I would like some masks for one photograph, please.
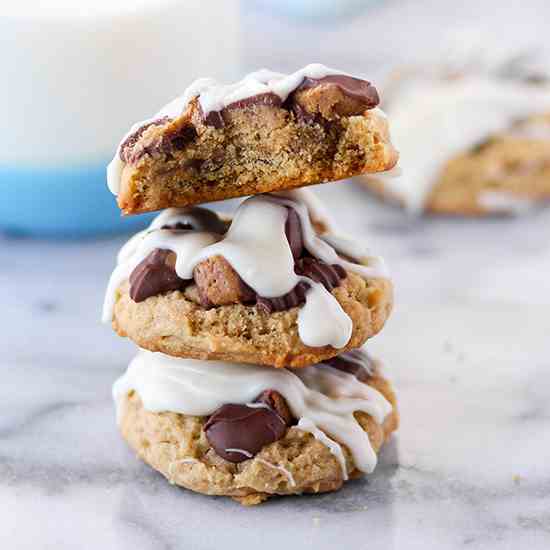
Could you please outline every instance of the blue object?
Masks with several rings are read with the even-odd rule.
[[[79,238],[135,231],[146,226],[154,214],[122,217],[116,203],[116,199],[107,188],[106,179],[106,169],[107,161],[89,166],[34,168],[26,167],[0,167],[0,230],[9,234],[25,236],[67,238]]]
[[[349,18],[358,15],[368,8],[378,2],[378,0],[255,0],[256,4],[271,11],[285,16],[298,18],[312,22],[332,21],[335,18]]]

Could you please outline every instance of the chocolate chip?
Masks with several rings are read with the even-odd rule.
[[[253,457],[265,446],[283,437],[287,428],[285,420],[276,412],[270,408],[262,407],[254,407],[238,404],[226,404],[216,410],[209,418],[204,427],[204,431],[209,442],[219,456],[231,462],[238,463]]]
[[[346,272],[340,265],[329,265],[315,258],[309,257],[299,259],[295,264],[295,272],[323,285],[329,291],[338,286],[343,279],[347,276]],[[279,297],[270,298],[258,296],[256,303],[257,307],[266,314],[270,314],[277,311],[284,311],[304,304],[307,291],[311,286],[306,282],[302,281],[295,286],[289,293]]]
[[[294,258],[296,260],[301,257],[304,250],[304,245],[302,229],[300,219],[298,213],[293,208],[287,207],[288,214],[285,226],[285,233]]]
[[[217,111],[210,111],[207,116],[202,115],[203,120],[205,125],[212,126],[217,129],[224,127],[225,123],[221,112]],[[202,108],[201,111],[202,113]]]
[[[188,282],[178,277],[175,270],[175,254],[169,250],[155,249],[141,262],[135,268],[129,278],[130,286],[130,298],[136,302],[140,302],[150,297],[170,291],[175,290],[181,290],[186,286]]]
[[[194,230],[193,226],[189,223],[185,222],[186,223],[178,222],[174,224],[166,224],[162,226],[161,225],[161,229],[166,230],[180,231],[185,230]]]
[[[124,140],[120,146],[119,152],[119,156],[121,160],[127,163],[135,162],[140,155],[134,156],[131,152],[133,148],[148,128],[152,126],[157,126],[164,125],[172,120],[168,117],[163,117],[149,122],[141,126]]]
[[[174,150],[182,150],[198,136],[196,129],[190,124],[171,132],[165,134],[163,137],[158,149],[166,153],[170,153]]]
[[[322,118],[316,113],[311,113],[305,109],[290,96],[285,104],[289,110],[293,112],[295,116],[298,121],[310,124],[315,122],[320,123]]]
[[[294,268],[296,273],[311,279],[316,282],[320,283],[329,291],[339,285],[341,280],[347,275],[345,271],[340,265],[330,265],[315,258],[309,257],[305,257],[297,261]]]
[[[296,307],[305,303],[305,298],[309,285],[304,282],[300,282],[288,293],[279,297],[269,298],[258,296],[256,303],[257,307],[266,314],[270,314],[275,311],[284,311],[294,307]]]
[[[175,230],[184,230],[205,231],[215,233],[222,235],[226,233],[227,229],[227,224],[219,216],[216,212],[205,208],[198,207],[194,207],[181,215],[186,219],[182,221],[170,224],[164,224],[160,229]]]
[[[352,351],[344,353],[336,357],[323,361],[323,363],[341,371],[354,375],[359,381],[366,383],[373,376],[375,369],[373,361],[367,353],[361,350],[352,350]]]
[[[279,393],[274,390],[270,389],[264,391],[256,398],[255,402],[263,403],[273,410],[278,413],[288,426],[296,422],[285,400],[280,393]]]
[[[276,94],[272,92],[268,92],[251,96],[234,102],[228,105],[225,109],[229,110],[234,109],[241,109],[257,105],[262,105],[273,106],[277,107],[281,106],[282,102],[281,98]]]

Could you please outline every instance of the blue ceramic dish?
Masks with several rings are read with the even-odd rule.
[[[115,198],[107,188],[105,173],[106,162],[86,166],[42,168],[8,167],[0,167],[0,231],[15,235],[54,238],[81,238],[135,231],[148,224],[153,214],[127,217],[122,217],[116,203]]]

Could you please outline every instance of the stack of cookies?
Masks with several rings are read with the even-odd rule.
[[[376,90],[370,83],[320,65],[310,65],[288,76],[262,69],[229,86],[210,79],[200,79],[150,120],[136,124],[122,141],[108,169],[108,183],[125,215],[163,210],[147,229],[132,237],[121,250],[106,293],[104,317],[119,335],[131,338],[140,348],[125,374],[113,386],[118,421],[123,437],[142,459],[175,484],[209,495],[228,495],[246,505],[256,504],[271,496],[331,491],[340,488],[345,480],[373,471],[381,445],[399,424],[394,393],[380,372],[380,364],[359,348],[384,325],[392,307],[392,286],[382,259],[357,242],[335,232],[322,207],[303,186],[391,169],[397,160]],[[248,195],[229,219],[196,204]]]

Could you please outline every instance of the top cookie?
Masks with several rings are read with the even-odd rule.
[[[288,76],[262,69],[231,85],[222,85],[211,79],[199,79],[190,86],[181,97],[171,102],[152,118],[134,125],[122,141],[107,171],[109,188],[118,198],[119,207],[127,215],[175,206],[182,207],[206,202],[293,188],[391,169],[396,164],[398,156],[390,141],[386,116],[377,107],[379,101],[377,90],[368,82],[314,63]]]

